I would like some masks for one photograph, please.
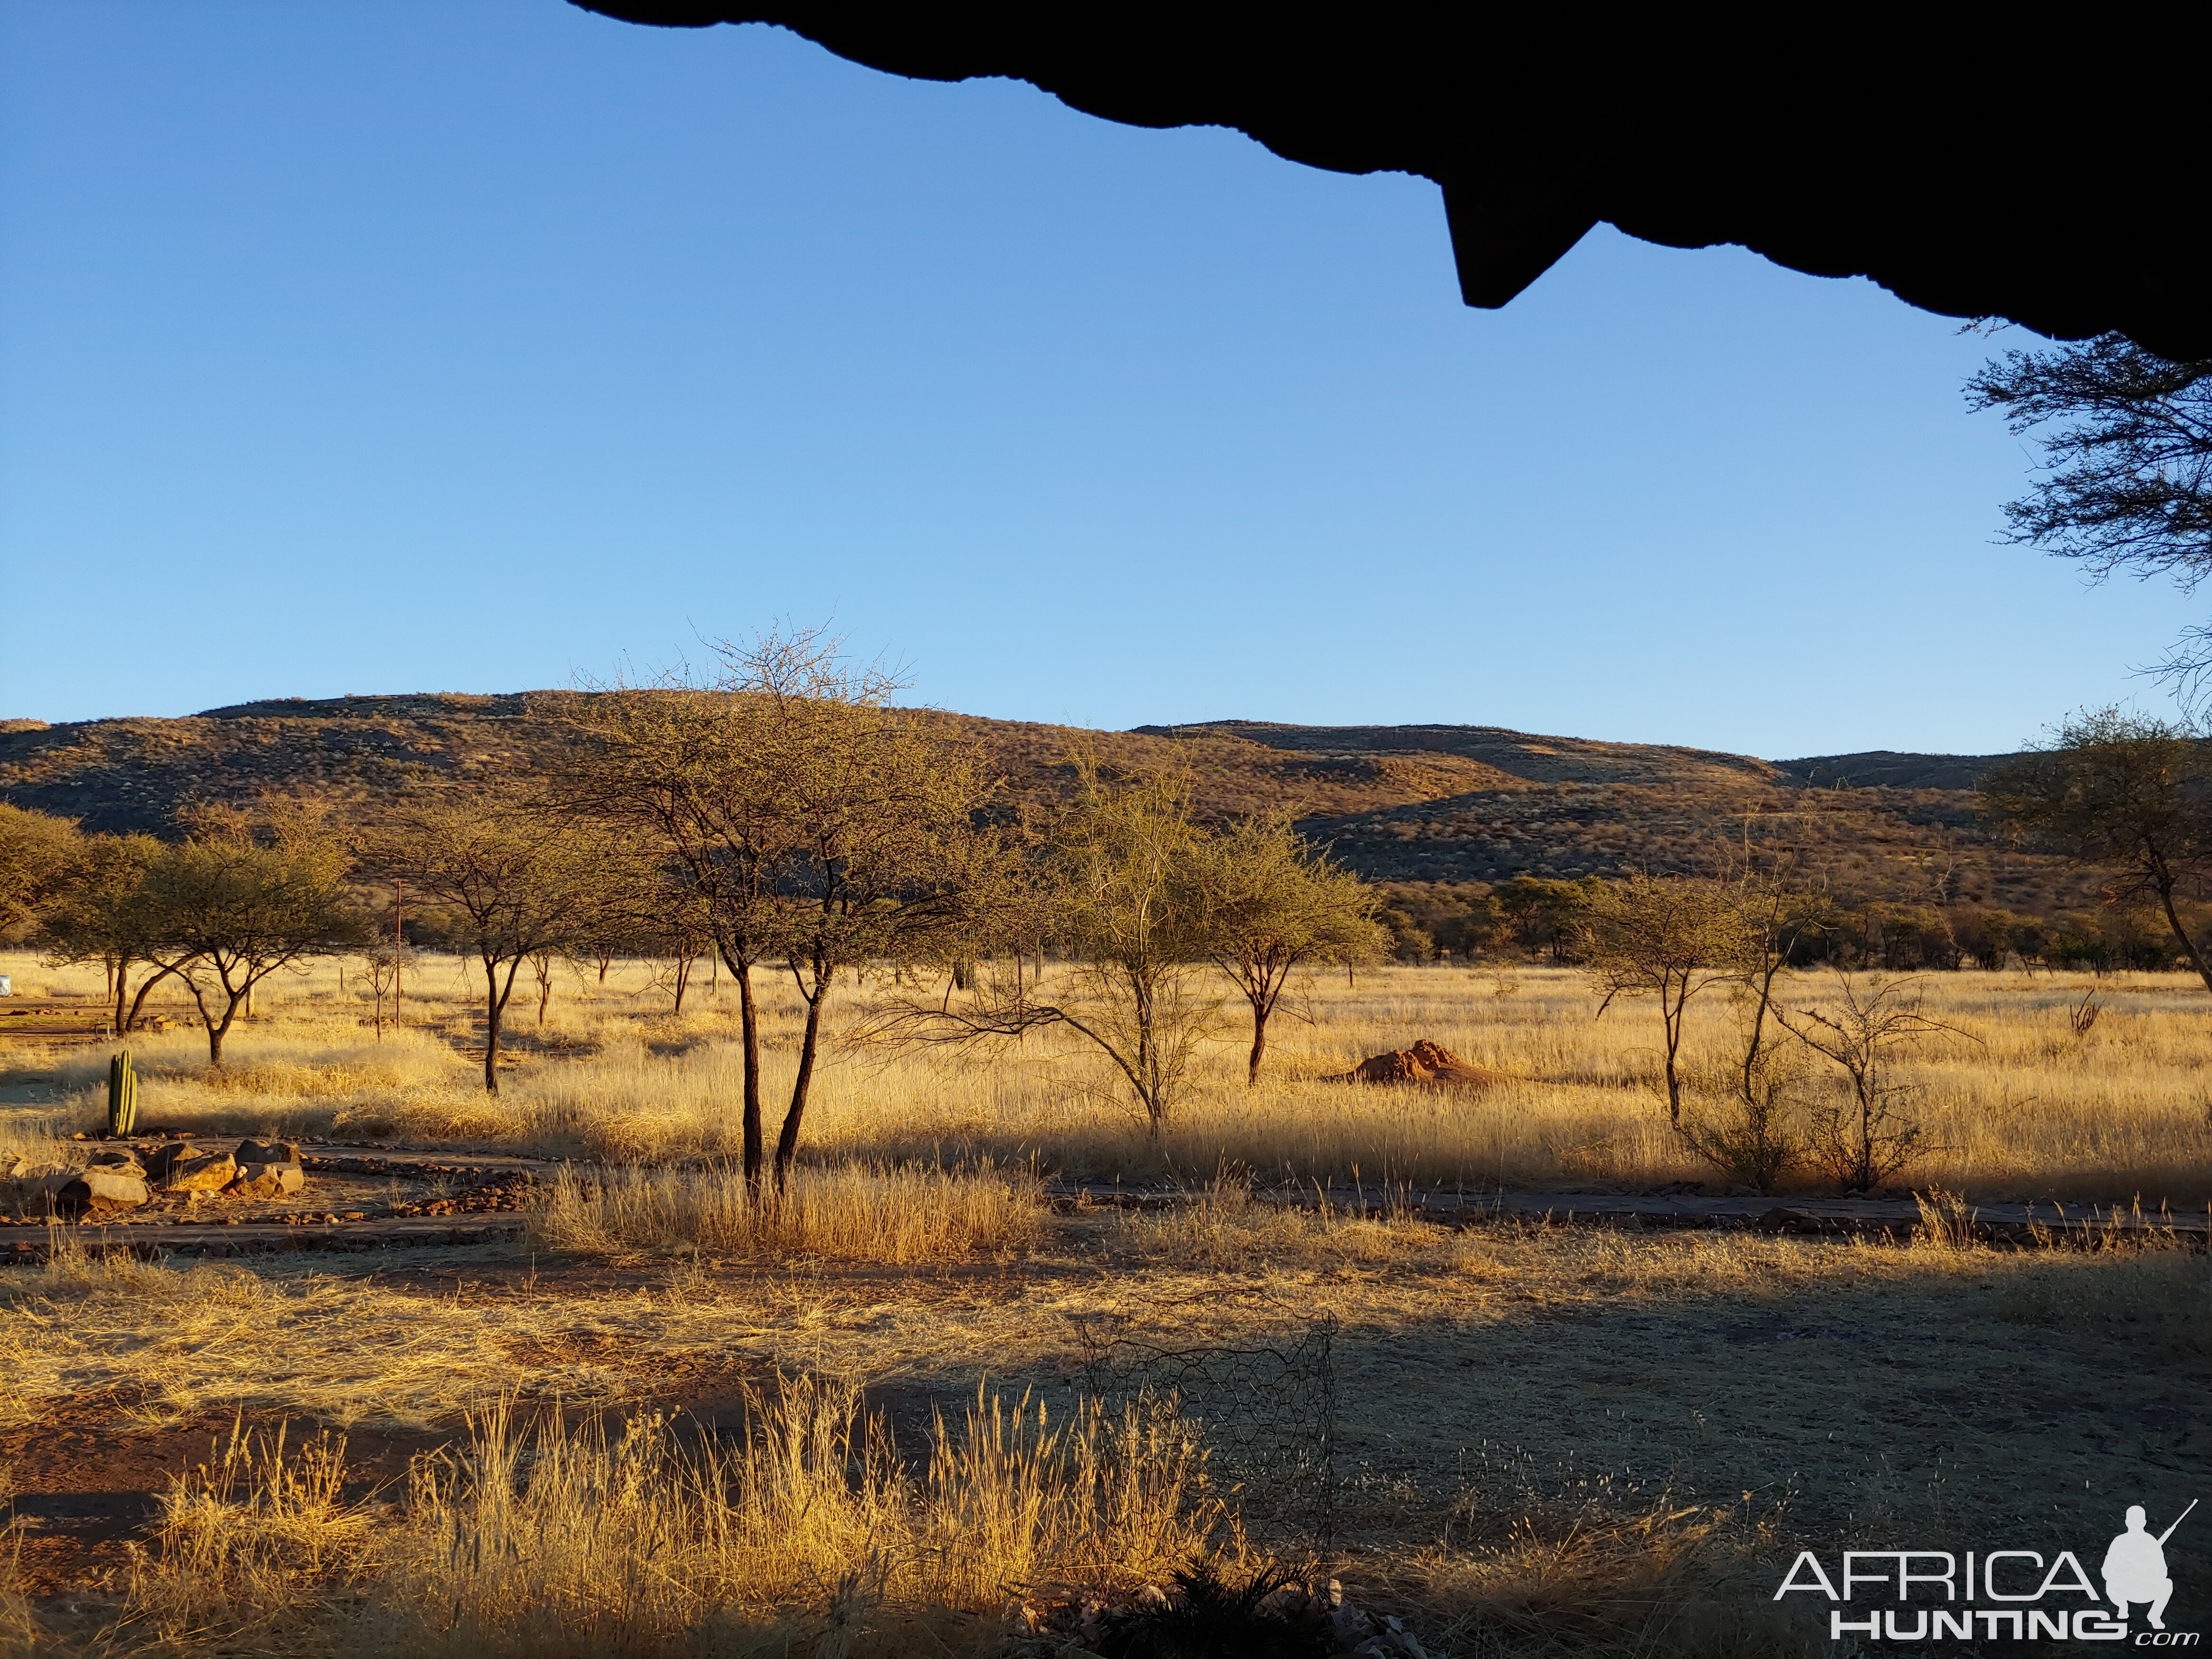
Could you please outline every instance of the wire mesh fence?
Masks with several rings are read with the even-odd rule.
[[[1334,1358],[1338,1324],[1332,1316],[1297,1318],[1278,1340],[1241,1346],[1160,1341],[1121,1322],[1076,1320],[1076,1337],[1082,1358],[1079,1387],[1113,1413],[1127,1409],[1179,1416],[1199,1429],[1216,1479],[1232,1492],[1249,1534],[1327,1549],[1333,1542],[1339,1498],[1337,1388]]]

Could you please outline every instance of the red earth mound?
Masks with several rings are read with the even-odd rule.
[[[1486,1087],[1510,1080],[1504,1073],[1471,1065],[1438,1043],[1423,1038],[1407,1049],[1371,1056],[1350,1071],[1330,1080],[1376,1084],[1420,1084],[1468,1087]]]

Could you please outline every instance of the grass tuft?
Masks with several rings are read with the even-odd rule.
[[[1025,1174],[985,1166],[968,1172],[911,1166],[797,1169],[781,1195],[766,1190],[756,1200],[738,1172],[726,1167],[686,1170],[612,1169],[591,1176],[564,1169],[542,1188],[529,1219],[533,1240],[543,1247],[606,1255],[678,1249],[738,1255],[806,1255],[902,1265],[1033,1248],[1043,1237],[1046,1216],[1037,1181]]]

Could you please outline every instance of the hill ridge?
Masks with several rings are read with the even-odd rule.
[[[1979,827],[1970,786],[1990,758],[1881,751],[1778,762],[1683,745],[1629,744],[1445,723],[1332,726],[1223,720],[1112,732],[920,709],[916,716],[946,722],[993,751],[1016,799],[1048,799],[1069,787],[1071,748],[1087,747],[1116,765],[1186,767],[1207,816],[1283,809],[1350,866],[1375,880],[1456,883],[1711,869],[1750,817],[1801,845],[1844,897],[1906,902],[1975,901],[2039,910],[2087,900],[2081,878],[2000,843]],[[564,708],[590,693],[548,689],[500,693],[398,693],[252,700],[191,715],[0,725],[0,799],[80,819],[88,829],[168,830],[179,805],[203,798],[244,800],[263,787],[320,793],[350,817],[370,820],[421,783],[544,771],[569,740]]]

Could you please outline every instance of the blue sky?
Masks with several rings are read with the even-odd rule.
[[[1864,284],[1797,276],[1738,250],[1665,251],[1601,229],[1503,313],[1460,305],[1437,191],[1425,180],[1310,171],[1219,129],[1146,132],[1084,118],[1020,83],[926,84],[875,75],[775,30],[640,30],[542,0],[137,3],[9,0],[0,36],[0,713],[56,720],[190,711],[258,696],[542,686],[672,659],[780,616],[836,620],[858,649],[909,663],[917,700],[979,714],[1110,726],[1232,716],[1313,722],[1461,721],[1785,756],[1866,748],[2008,748],[2081,704],[2163,698],[2135,676],[2194,614],[2167,586],[2086,586],[2070,568],[1994,540],[2030,456],[1958,388],[1991,345]]]

